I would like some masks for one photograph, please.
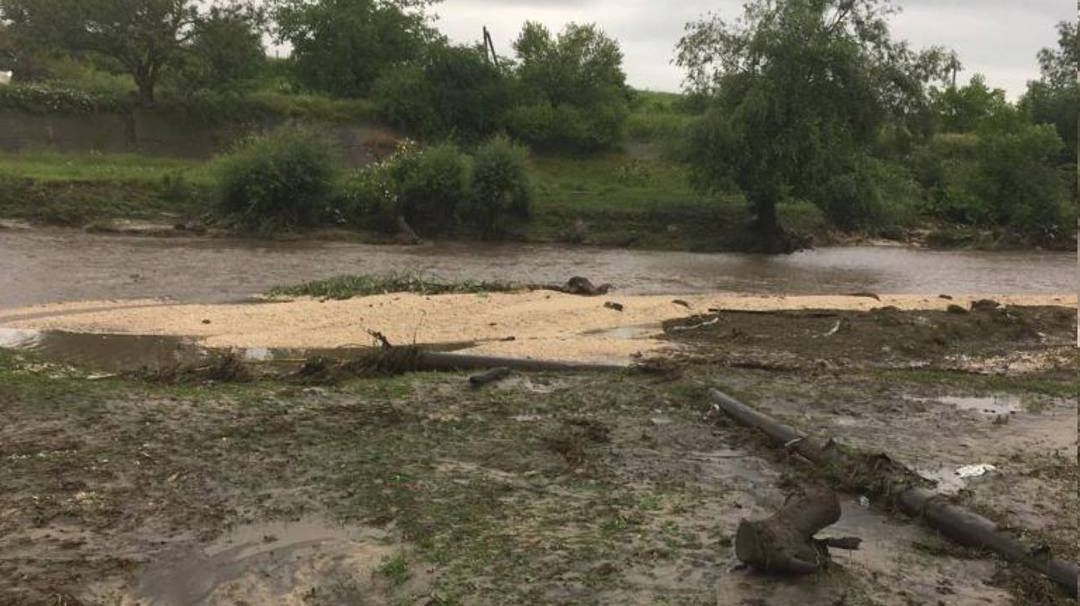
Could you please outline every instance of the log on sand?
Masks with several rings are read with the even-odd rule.
[[[966,546],[988,549],[1007,559],[1021,564],[1046,576],[1058,584],[1073,597],[1077,597],[1077,583],[1080,572],[1076,564],[1055,558],[1043,551],[1032,549],[1016,538],[998,528],[991,520],[948,502],[946,497],[928,489],[916,480],[917,474],[879,454],[875,459],[883,464],[871,471],[879,474],[880,486],[904,512],[919,519],[945,536]],[[720,410],[741,424],[758,429],[770,438],[773,442],[801,455],[821,468],[843,469],[864,466],[867,461],[854,456],[830,440],[824,443],[743,404],[713,388],[709,393],[710,398]]]

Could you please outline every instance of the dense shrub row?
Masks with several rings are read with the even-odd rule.
[[[307,227],[330,221],[387,233],[399,231],[402,219],[425,236],[445,233],[459,227],[475,229],[487,237],[503,236],[512,220],[528,217],[532,192],[527,173],[527,154],[524,149],[500,137],[480,145],[471,157],[450,143],[423,148],[409,141],[386,160],[346,174],[342,172],[340,158],[330,141],[308,128],[289,126],[249,139],[217,161],[220,188],[218,209],[235,227],[258,232]]]

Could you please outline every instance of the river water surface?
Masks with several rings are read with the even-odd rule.
[[[886,247],[825,248],[784,256],[725,253],[716,254],[608,249],[557,244],[483,243],[441,243],[409,247],[318,241],[270,241],[194,238],[152,238],[87,234],[76,230],[0,231],[0,308],[75,300],[165,298],[185,302],[218,302],[242,300],[272,287],[349,273],[374,273],[395,270],[425,270],[446,279],[486,279],[535,283],[562,282],[575,274],[615,285],[619,292],[642,294],[693,293],[710,291],[806,294],[840,294],[865,291],[894,294],[1069,294],[1077,292],[1077,257],[1071,253],[1031,251],[1013,252],[939,251]]]

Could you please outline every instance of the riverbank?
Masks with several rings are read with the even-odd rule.
[[[694,307],[737,301],[710,297],[683,307],[666,298],[673,318],[658,331],[679,354],[654,356],[659,373],[516,373],[499,384],[473,389],[462,373],[413,373],[312,386],[284,376],[244,383],[196,378],[174,383],[112,375],[35,354],[0,352],[0,454],[6,462],[0,505],[0,601],[20,606],[48,603],[233,603],[326,606],[362,599],[380,603],[489,604],[561,604],[750,603],[763,599],[776,606],[816,603],[890,606],[941,601],[962,605],[1058,606],[1071,602],[1046,580],[981,551],[959,546],[889,508],[886,494],[843,492],[841,520],[826,535],[861,537],[862,548],[851,554],[834,553],[834,565],[820,574],[786,580],[737,567],[732,545],[738,520],[766,517],[780,507],[794,482],[821,482],[806,468],[710,412],[704,389],[717,386],[793,425],[853,447],[884,453],[933,481],[949,499],[1010,528],[1025,528],[1024,539],[1070,561],[1078,556],[1074,309],[980,305],[965,314],[938,309],[969,302],[855,297],[834,300],[756,299],[755,307],[847,307],[829,311],[721,312],[714,324]],[[975,361],[1051,349],[1065,358],[989,374],[951,367],[950,351]],[[646,302],[630,298],[623,313],[601,307],[605,299],[578,299],[616,317]],[[333,303],[299,302],[305,309],[351,303],[358,311],[376,298]],[[962,477],[955,470],[972,465],[992,466],[982,476]],[[262,314],[262,304],[231,307],[236,314]],[[406,301],[388,297],[383,313]],[[884,304],[935,308],[903,311]],[[83,305],[65,311],[98,314]]]

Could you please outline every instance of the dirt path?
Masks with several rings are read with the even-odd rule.
[[[628,362],[631,355],[655,353],[672,349],[673,343],[663,339],[663,322],[708,313],[708,309],[743,310],[788,310],[817,309],[862,311],[891,306],[904,310],[944,310],[953,304],[966,308],[979,297],[957,296],[950,299],[919,295],[847,296],[768,296],[746,295],[630,296],[580,297],[545,291],[536,292],[425,296],[405,293],[353,298],[345,301],[301,300],[256,304],[188,305],[142,301],[57,304],[0,311],[0,326],[8,328],[193,337],[208,347],[319,349],[371,345],[367,329],[383,332],[394,344],[421,343],[478,342],[471,352],[517,357],[546,358],[582,361]],[[1076,306],[1076,296],[1030,295],[1001,297],[996,300],[1008,305]],[[620,303],[622,312],[604,306],[608,302]]]

